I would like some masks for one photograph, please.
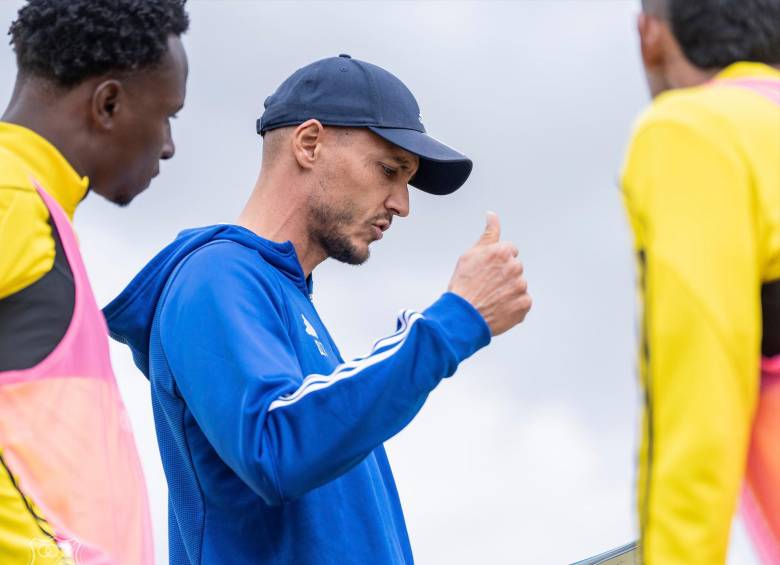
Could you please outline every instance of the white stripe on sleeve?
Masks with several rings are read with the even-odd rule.
[[[364,370],[394,355],[403,345],[415,322],[424,317],[416,311],[404,310],[398,317],[400,325],[397,331],[393,334],[377,341],[368,355],[342,364],[336,367],[332,373],[328,375],[315,374],[309,375],[305,378],[298,389],[291,393],[281,396],[270,404],[268,410],[269,412],[281,407],[288,406],[297,402],[310,393],[327,388],[340,381],[358,375]]]

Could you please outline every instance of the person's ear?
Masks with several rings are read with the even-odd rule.
[[[321,151],[324,127],[317,119],[310,119],[297,127],[292,137],[293,152],[296,160],[300,167],[307,169],[312,169]]]
[[[120,82],[114,79],[110,79],[101,82],[94,88],[91,103],[91,117],[93,122],[98,128],[108,131],[114,128],[118,114],[123,110],[125,92]]]
[[[656,69],[661,67],[665,64],[664,55],[664,29],[666,25],[660,18],[646,13],[640,13],[637,24],[640,40],[641,53],[645,67],[649,69]]]

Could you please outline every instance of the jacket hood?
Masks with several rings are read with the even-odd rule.
[[[240,226],[225,224],[181,231],[175,240],[154,257],[134,278],[122,292],[103,309],[110,335],[114,339],[130,347],[136,366],[149,378],[149,342],[158,302],[168,281],[180,263],[193,252],[207,243],[218,240],[229,240],[257,251],[262,258],[288,278],[305,294],[310,294],[312,290],[311,277],[305,278],[293,245],[289,242],[279,243],[267,240]]]

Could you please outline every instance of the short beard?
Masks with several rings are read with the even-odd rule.
[[[370,252],[358,249],[344,232],[344,228],[354,225],[356,212],[348,203],[342,208],[336,208],[315,197],[310,197],[309,202],[309,232],[311,239],[319,244],[325,251],[329,257],[341,262],[353,265],[361,265],[369,258]]]

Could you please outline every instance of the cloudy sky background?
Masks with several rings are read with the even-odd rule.
[[[147,260],[183,228],[235,220],[257,176],[261,144],[254,127],[264,99],[294,70],[314,60],[343,53],[381,65],[400,77],[416,94],[428,131],[472,156],[476,169],[466,187],[449,198],[411,192],[411,217],[397,222],[360,269],[329,262],[317,268],[315,302],[346,357],[363,354],[375,339],[393,329],[396,311],[404,307],[423,308],[445,290],[456,260],[481,234],[486,209],[500,214],[504,237],[519,245],[536,305],[523,326],[495,340],[434,392],[415,422],[387,444],[419,564],[565,564],[634,539],[633,490],[639,399],[634,363],[636,299],[630,241],[616,182],[632,121],[648,101],[633,29],[639,3],[632,0],[557,0],[498,2],[272,2],[190,0],[192,26],[185,38],[190,64],[187,105],[173,125],[177,152],[148,191],[125,210],[90,195],[74,219],[99,303],[108,303]],[[155,439],[147,381],[134,368],[128,351],[111,344],[116,372],[132,417],[149,485],[160,563],[167,562],[166,487]],[[15,67],[10,47],[0,51],[0,99],[10,97]],[[732,540],[731,565],[756,563],[739,522]],[[9,25],[22,1],[0,1],[0,22]]]

